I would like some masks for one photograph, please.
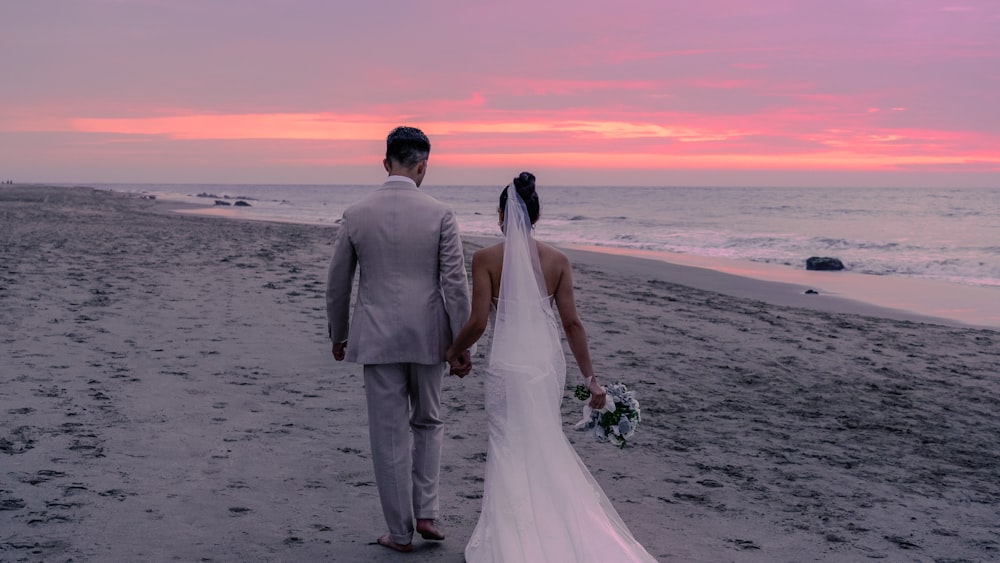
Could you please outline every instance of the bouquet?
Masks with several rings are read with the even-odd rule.
[[[641,419],[639,404],[633,393],[623,383],[613,383],[606,388],[607,397],[605,407],[599,410],[594,410],[586,403],[589,399],[591,394],[588,388],[582,384],[575,387],[574,396],[578,399],[585,402],[583,408],[583,418],[573,427],[579,430],[593,430],[598,440],[603,441],[608,440],[622,448],[627,445],[627,440],[634,435]]]

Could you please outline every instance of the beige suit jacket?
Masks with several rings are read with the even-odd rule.
[[[454,214],[449,208],[408,182],[389,181],[345,211],[336,239],[329,272],[326,300],[330,336],[333,342],[348,341],[345,360],[363,364],[406,363],[433,364],[444,362],[447,349],[470,315],[469,291],[463,251]],[[355,270],[359,271],[357,297],[352,318],[349,311]]]

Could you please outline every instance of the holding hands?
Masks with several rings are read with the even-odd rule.
[[[462,378],[470,372],[472,367],[470,350],[466,349],[460,353],[453,347],[448,350],[446,358],[450,366],[450,373]]]
[[[333,343],[332,348],[332,353],[334,357],[337,361],[343,361],[346,355],[347,340],[343,342]]]

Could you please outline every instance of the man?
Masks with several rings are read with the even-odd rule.
[[[388,134],[384,166],[389,176],[382,186],[345,211],[336,240],[328,277],[327,311],[334,358],[363,364],[371,444],[377,488],[389,533],[378,538],[379,544],[401,552],[410,552],[413,527],[426,540],[444,540],[444,534],[433,524],[439,512],[438,488],[443,429],[439,403],[441,384],[448,365],[445,361],[446,351],[471,313],[463,250],[454,213],[446,206],[418,189],[426,173],[431,143],[422,131],[411,127],[398,127]],[[352,284],[356,268],[360,271],[357,300],[348,332]],[[452,372],[464,377],[471,367],[468,350]]]

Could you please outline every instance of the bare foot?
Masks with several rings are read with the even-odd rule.
[[[428,540],[441,541],[445,539],[444,534],[437,529],[434,524],[434,520],[430,519],[417,519],[416,531],[423,539]]]
[[[405,553],[411,552],[413,548],[411,544],[398,544],[392,540],[389,534],[385,534],[377,539],[377,543],[382,546],[389,548],[398,552]]]

